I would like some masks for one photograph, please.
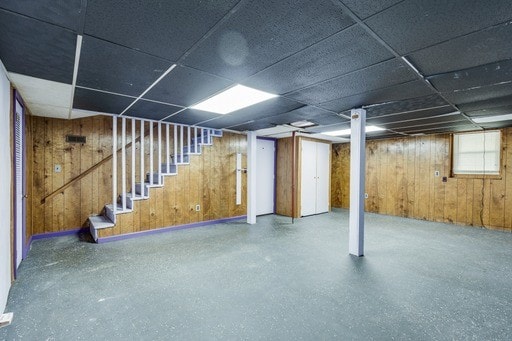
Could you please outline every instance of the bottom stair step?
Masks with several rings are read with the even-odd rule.
[[[89,220],[92,227],[97,230],[99,229],[103,229],[111,227],[113,227],[115,224],[108,218],[105,216],[101,215],[99,216],[93,216],[89,217]]]
[[[91,235],[96,243],[98,240],[98,230],[114,227],[115,225],[108,217],[103,215],[98,215],[100,216],[89,216],[90,230]]]

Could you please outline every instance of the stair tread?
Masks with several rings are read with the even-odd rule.
[[[89,221],[90,221],[92,227],[97,230],[99,229],[103,229],[115,226],[115,224],[108,218],[105,216],[101,215],[99,216],[93,216],[89,217]]]
[[[128,207],[124,210],[122,209],[122,205],[118,204],[116,206],[116,214],[124,213],[128,213],[133,211],[133,209],[129,209]],[[111,204],[107,204],[106,207],[113,211],[113,205]]]

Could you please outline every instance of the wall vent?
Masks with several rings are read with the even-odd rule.
[[[66,142],[71,143],[78,143],[85,144],[86,142],[86,136],[72,135],[66,135]]]

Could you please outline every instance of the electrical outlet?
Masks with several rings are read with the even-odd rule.
[[[54,167],[54,172],[56,173],[60,173],[62,170],[62,168],[60,164],[55,164]]]
[[[435,177],[439,177],[440,176],[440,172],[436,170],[434,174],[435,174]]]
[[[200,206],[198,203],[195,207],[195,209],[198,213],[200,210]]]
[[[368,197],[368,193],[364,193],[366,194],[364,195],[365,199],[368,199],[369,195]]]

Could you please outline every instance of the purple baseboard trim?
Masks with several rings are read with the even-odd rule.
[[[97,242],[98,244],[111,242],[134,238],[151,235],[169,232],[179,230],[189,229],[190,228],[201,227],[234,221],[244,219],[246,219],[247,215],[242,215],[244,216],[239,216],[215,220],[205,221],[194,223],[165,227],[153,230],[151,230],[136,232],[120,235],[98,238]]]
[[[63,236],[72,235],[77,235],[81,233],[87,232],[90,228],[77,228],[64,231],[46,233],[33,235],[30,239],[30,243],[35,240],[50,238]]]
[[[27,246],[23,248],[23,259],[27,256],[29,251],[31,247],[31,245],[34,240],[38,240],[57,237],[71,235],[77,235],[83,233],[89,232],[89,228],[76,228],[74,229],[64,231],[54,232],[39,234],[34,235],[30,237],[26,245]]]

